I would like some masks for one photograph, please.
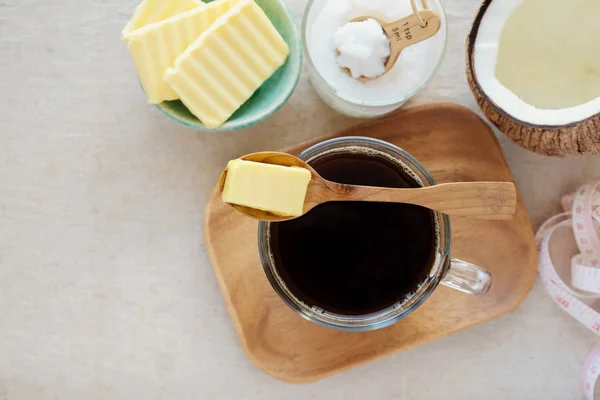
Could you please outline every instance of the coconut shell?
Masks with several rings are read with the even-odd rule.
[[[484,113],[494,125],[516,143],[527,149],[543,155],[561,156],[595,154],[600,154],[600,113],[588,118],[568,125],[558,126],[547,126],[528,123],[517,119],[508,114],[496,104],[483,91],[478,82],[474,67],[474,47],[481,22],[489,6],[493,0],[484,0],[476,16],[466,42],[467,76],[468,82],[477,102]]]

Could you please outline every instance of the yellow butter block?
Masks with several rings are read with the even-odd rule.
[[[221,16],[235,5],[240,0],[218,0],[213,2],[200,5],[194,8],[163,20],[132,31],[128,36],[128,47],[132,56],[138,76],[147,96],[148,102],[155,104],[167,100],[174,100],[178,98],[177,94],[163,79],[165,72],[174,62],[177,57]]]
[[[143,0],[141,4],[136,9],[131,19],[122,32],[122,39],[127,42],[129,34],[135,30],[143,27],[152,23],[158,22],[178,14],[194,8],[204,3],[198,0]]]
[[[173,67],[168,69],[164,78],[191,112],[208,128],[217,128],[227,121],[230,117],[285,61],[289,53],[288,46],[261,8],[252,0],[240,0],[235,6],[223,15],[176,59]]]
[[[235,204],[270,212],[277,215],[295,217],[303,214],[303,206],[308,186],[312,176],[310,171],[303,168],[282,166],[248,161],[237,159],[229,162],[227,168],[227,174],[222,195],[222,200],[227,203]]]

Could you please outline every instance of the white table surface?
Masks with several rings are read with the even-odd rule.
[[[374,362],[314,384],[289,386],[259,371],[246,357],[238,343],[208,259],[201,229],[203,209],[210,190],[227,160],[245,153],[287,146],[358,122],[328,110],[312,91],[304,74],[289,104],[265,123],[242,132],[214,134],[196,133],[165,118],[153,107],[146,105],[120,32],[138,0],[0,0],[0,363],[0,399],[378,399],[580,399],[578,380],[585,356],[598,339],[555,306],[538,283],[527,300],[513,313],[465,332]],[[600,157],[549,159],[523,150],[499,136],[535,227],[558,208],[558,196],[589,178],[600,176]],[[410,105],[440,100],[457,102],[478,111],[467,85],[464,70],[464,40],[480,0],[445,0],[449,24],[449,50],[440,74]],[[286,0],[299,22],[305,0]]]

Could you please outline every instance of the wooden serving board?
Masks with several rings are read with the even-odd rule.
[[[213,193],[206,206],[204,232],[206,243],[213,267],[242,347],[253,362],[267,373],[284,381],[299,383],[314,381],[375,359],[437,339],[496,318],[513,310],[523,301],[531,289],[536,278],[537,252],[533,231],[521,199],[513,221],[489,221],[452,218],[452,255],[477,264],[489,270],[493,276],[493,284],[487,296],[480,299],[441,286],[419,309],[403,320],[385,329],[361,333],[341,332],[322,327],[301,318],[282,301],[271,287],[263,271],[257,247],[257,222],[241,215],[225,204]],[[348,129],[334,136],[369,136],[385,140],[405,149],[418,158],[439,182],[464,181],[514,181],[507,163],[492,130],[473,112],[461,106],[443,103],[416,107]],[[282,150],[295,154],[330,136]]]

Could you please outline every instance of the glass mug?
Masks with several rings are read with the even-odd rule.
[[[259,251],[263,267],[270,284],[285,303],[307,320],[332,329],[347,331],[365,331],[383,328],[392,324],[407,316],[422,304],[440,284],[473,295],[482,296],[486,294],[492,283],[491,274],[483,269],[470,263],[450,257],[451,239],[450,221],[447,215],[433,212],[438,234],[437,246],[435,248],[434,260],[424,280],[409,297],[377,311],[362,315],[345,315],[325,310],[319,307],[306,304],[283,279],[276,261],[271,252],[269,236],[271,222],[260,222],[258,230]],[[343,137],[329,140],[315,145],[302,152],[298,157],[312,165],[321,157],[333,153],[358,152],[364,155],[370,153],[384,155],[412,172],[422,186],[431,186],[436,184],[435,180],[419,161],[402,149],[384,141],[365,137]]]

